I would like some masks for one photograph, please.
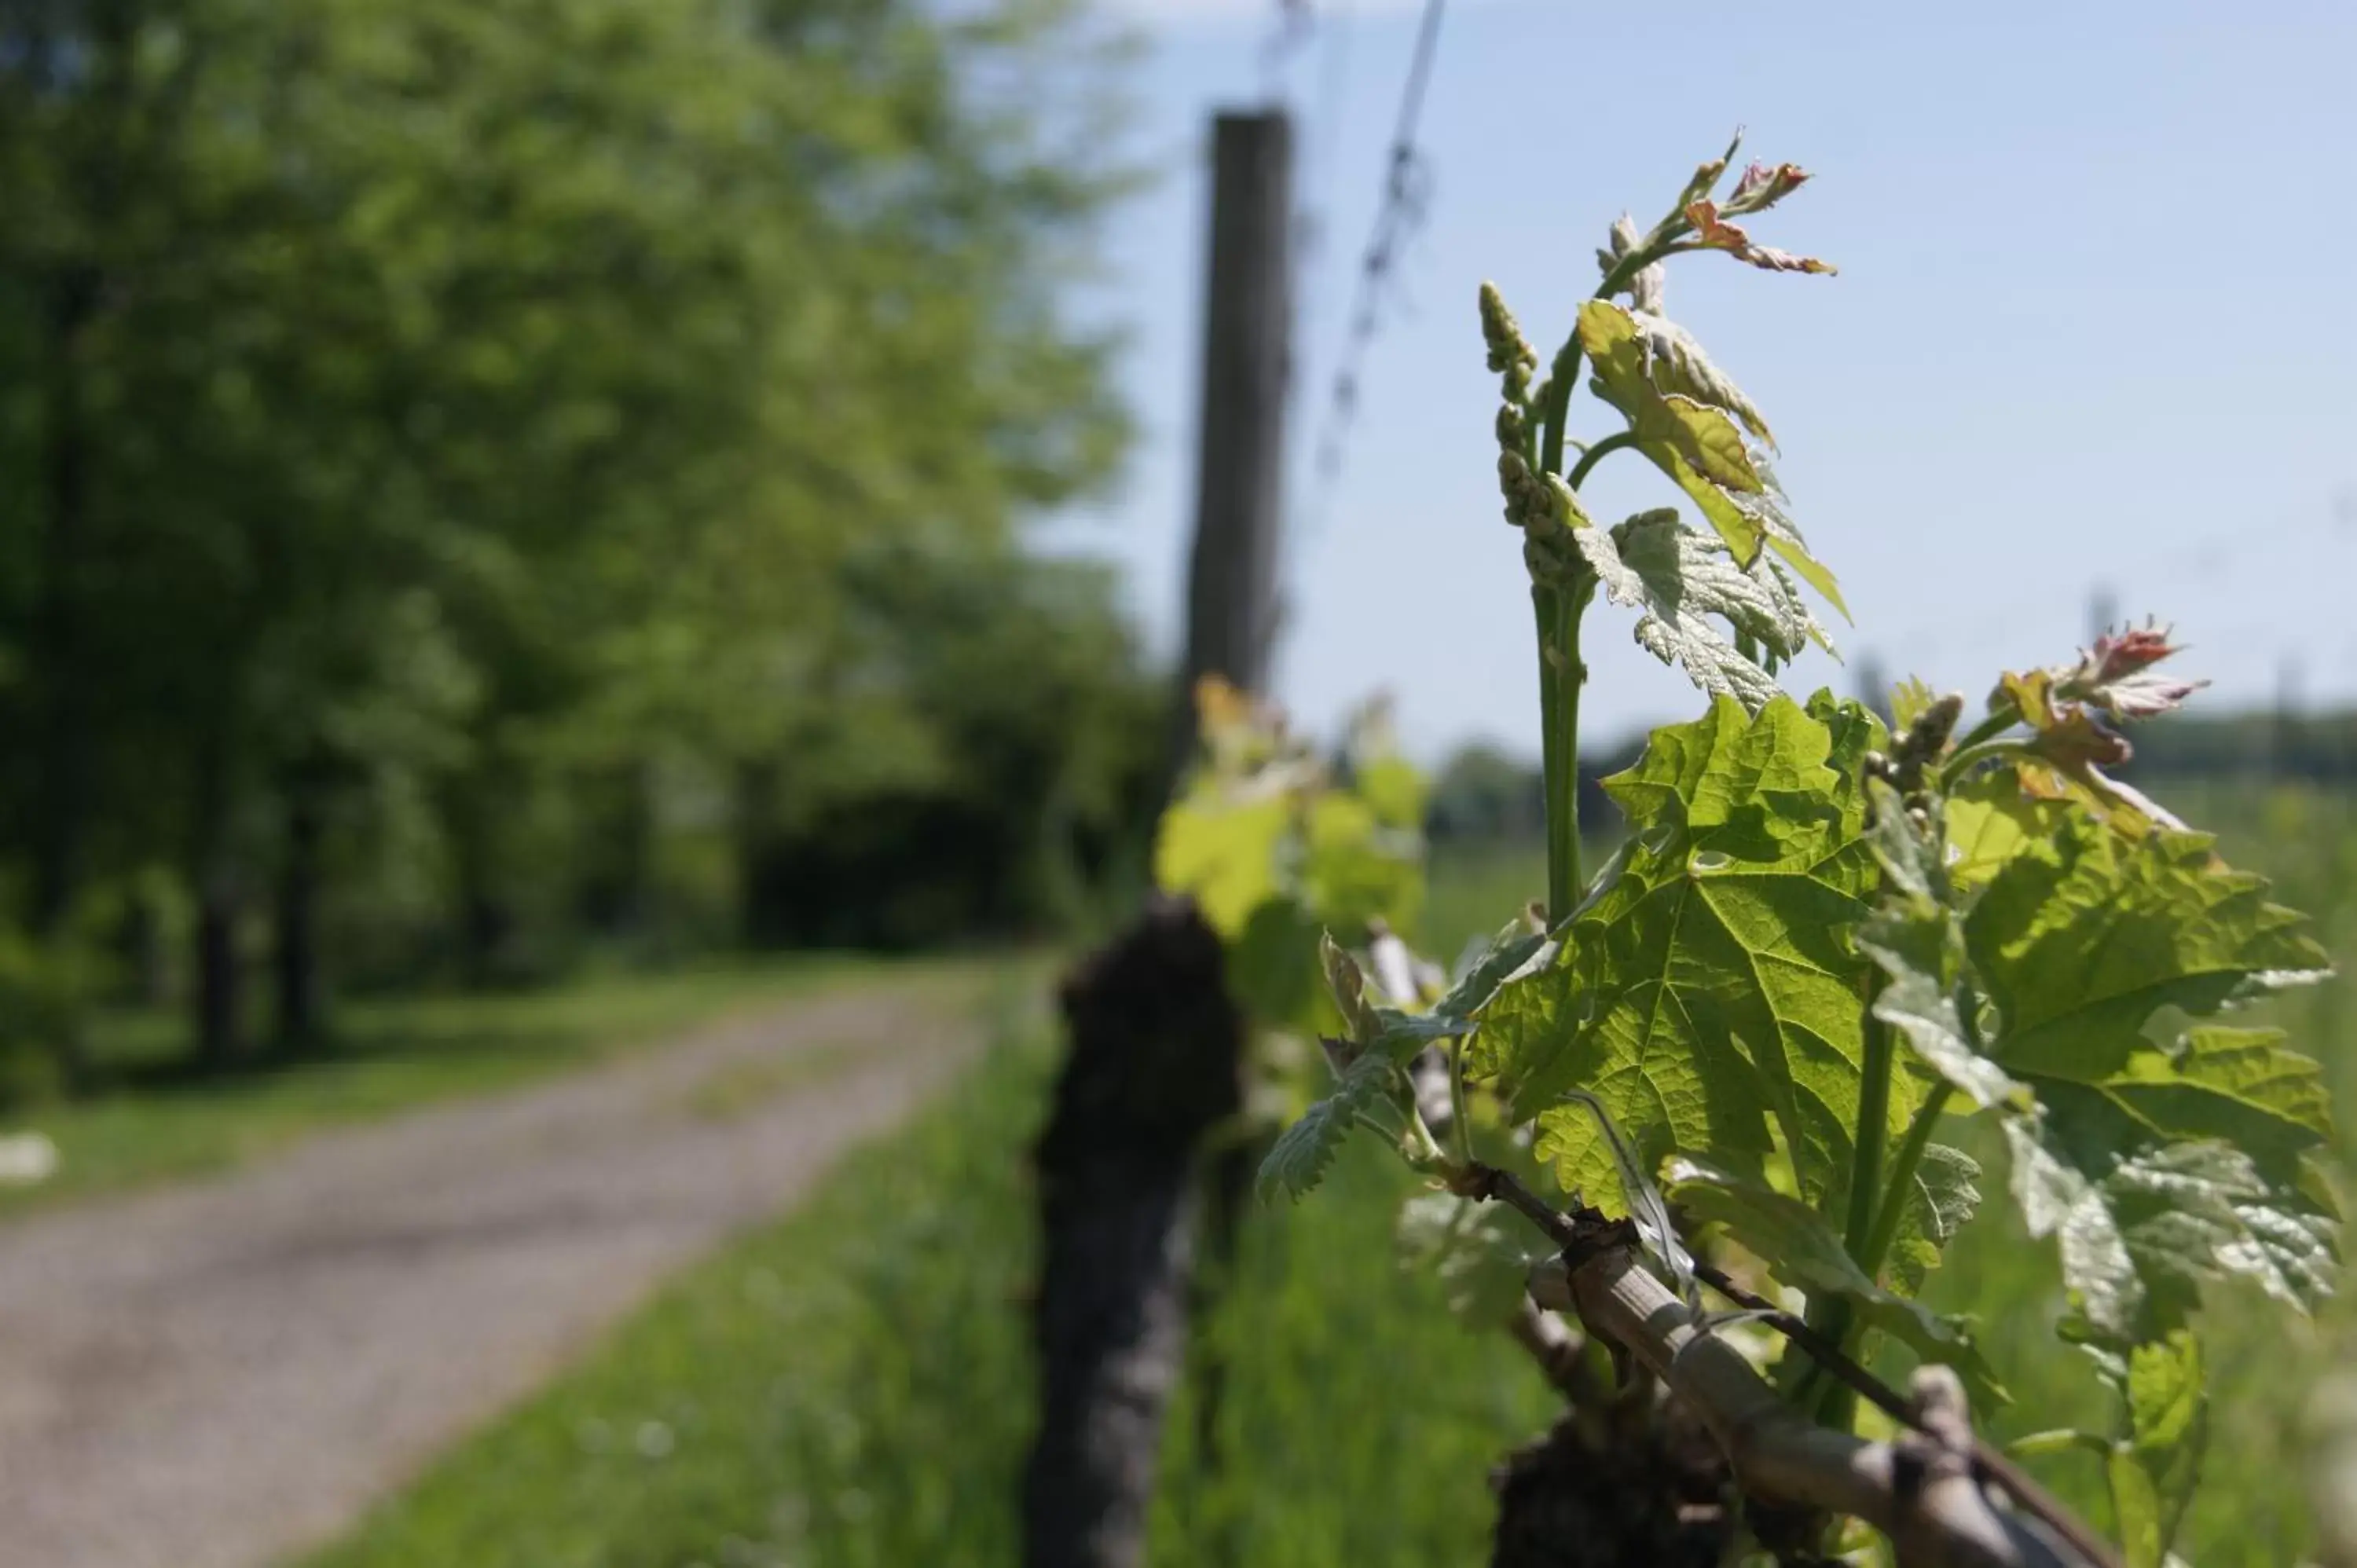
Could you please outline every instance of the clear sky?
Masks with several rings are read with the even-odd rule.
[[[1845,653],[1979,695],[2000,667],[2058,660],[2085,636],[2093,594],[2177,623],[2219,705],[2269,702],[2286,685],[2313,707],[2357,697],[2357,0],[1981,0],[1981,4],[1587,5],[1564,0],[1454,0],[1423,124],[1434,197],[1367,368],[1342,478],[1329,495],[1302,494],[1417,18],[1408,0],[1316,0],[1316,30],[1273,69],[1274,0],[1119,0],[1146,31],[1135,145],[1164,176],[1113,223],[1111,306],[1135,331],[1125,374],[1145,439],[1120,496],[1051,530],[1059,544],[1118,559],[1157,650],[1171,647],[1190,517],[1209,111],[1286,97],[1301,121],[1300,188],[1318,238],[1301,260],[1296,467],[1278,695],[1318,728],[1372,689],[1391,690],[1410,745],[1427,757],[1477,736],[1534,751],[1536,682],[1519,542],[1499,518],[1491,429],[1496,399],[1473,316],[1477,285],[1492,277],[1548,354],[1597,277],[1592,251],[1624,207],[1649,223],[1739,123],[1749,156],[1799,162],[1818,178],[1751,230],[1759,239],[1838,263],[1837,278],[1770,275],[1709,254],[1673,263],[1666,303],[1764,410],[1781,441],[1780,472],[1813,549],[1840,575],[1857,626],[1834,628]],[[1694,710],[1692,689],[1632,646],[1631,612],[1601,605],[1588,616],[1590,733],[1606,739]],[[1608,518],[1683,499],[1628,454],[1590,480],[1590,510]],[[1788,683],[1851,687],[1851,673],[1813,654]],[[1611,429],[1609,410],[1582,394],[1574,432]]]

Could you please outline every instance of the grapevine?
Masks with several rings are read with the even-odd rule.
[[[1902,1562],[2167,1563],[2200,1473],[2207,1412],[2200,1326],[2202,1287],[2241,1275],[2293,1310],[2313,1310],[2338,1273],[2337,1206],[2322,1161],[2332,1130],[2319,1069],[2242,1010],[2268,993],[2324,979],[2327,956],[2260,878],[2225,865],[2212,842],[2116,777],[2135,724],[2178,708],[2200,686],[2168,669],[2178,650],[2159,626],[2109,630],[2067,661],[2003,675],[1978,704],[1910,683],[1892,693],[1889,724],[1864,703],[1781,691],[1778,675],[1810,643],[1833,648],[1818,607],[1847,618],[1837,583],[1792,520],[1765,415],[1664,310],[1666,263],[1712,252],[1772,273],[1831,274],[1827,263],[1756,242],[1747,226],[1803,187],[1796,166],[1752,164],[1727,187],[1736,147],[1704,165],[1650,229],[1622,218],[1598,256],[1603,279],[1544,362],[1495,288],[1481,289],[1505,518],[1521,535],[1536,628],[1548,832],[1547,896],[1448,974],[1402,961],[1371,904],[1329,919],[1301,876],[1229,885],[1211,897],[1270,1024],[1320,1038],[1326,1086],[1272,1144],[1260,1174],[1265,1193],[1308,1196],[1344,1140],[1375,1136],[1426,1178],[1401,1235],[1468,1316],[1512,1328],[1565,1370],[1561,1326],[1534,1327],[1542,1305],[1566,1314],[1621,1368],[1647,1367],[1710,1426],[1758,1529],[1738,1550],[1797,1563],[1837,1550]],[[1930,1310],[1921,1291],[1991,1183],[1953,1130],[1974,1120],[2007,1155],[2006,1194],[2053,1261],[2069,1307],[2059,1327],[2116,1393],[2114,1428],[2040,1440],[2094,1455],[2111,1489],[2118,1543],[2096,1541],[1971,1430],[1969,1412],[2004,1400],[1999,1371],[1968,1322]],[[1589,875],[1577,818],[1583,630],[1598,599],[1634,614],[1635,641],[1688,675],[1708,701],[1698,717],[1655,730],[1636,765],[1605,783],[1629,830],[1619,853]],[[1582,485],[1612,456],[1650,463],[1679,501],[1609,525],[1587,510]],[[1209,817],[1166,828],[1165,885],[1201,886],[1183,850]],[[1890,1351],[1918,1366],[1912,1394],[1889,1391],[1860,1365]],[[1611,422],[1583,442],[1572,416],[1583,384]],[[1269,844],[1301,821],[1298,804],[1266,813]]]

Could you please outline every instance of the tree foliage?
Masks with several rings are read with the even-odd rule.
[[[1058,285],[1088,259],[1092,218],[1124,183],[1096,132],[1112,107],[1095,29],[1073,6],[712,0],[26,0],[0,24],[0,702],[26,919],[50,934],[161,865],[233,946],[265,885],[336,918],[410,907],[478,974],[533,961],[586,900],[642,927],[666,877],[726,860],[757,936],[900,940],[1040,917],[1054,905],[1051,845],[1106,837],[1142,757],[1149,696],[1103,580],[1028,562],[1021,520],[1108,477],[1127,431],[1106,381],[1112,339],[1063,316]],[[804,906],[855,896],[902,832],[956,843],[985,839],[943,908],[891,886],[845,926],[821,929]],[[597,864],[580,888],[553,868]]]

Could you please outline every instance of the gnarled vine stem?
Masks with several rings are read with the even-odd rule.
[[[1559,1259],[1534,1273],[1531,1294],[1539,1307],[1575,1313],[1588,1329],[1626,1352],[1693,1408],[1718,1440],[1744,1491],[1760,1501],[1859,1518],[1890,1537],[1908,1568],[2119,1568],[2116,1553],[2017,1466],[1973,1434],[1953,1375],[1938,1367],[1921,1369],[1913,1398],[1900,1394],[1800,1319],[1744,1289],[1717,1268],[1698,1262],[1695,1277],[1774,1327],[1838,1380],[1911,1431],[1897,1442],[1877,1443],[1814,1423],[1776,1392],[1737,1349],[1710,1335],[1689,1305],[1641,1265],[1631,1228],[1591,1211],[1564,1215],[1510,1172],[1477,1165],[1454,1184],[1462,1192],[1500,1201],[1525,1216],[1562,1251]],[[1984,1487],[1999,1490],[2028,1518],[1996,1508]],[[1525,1326],[1516,1337],[1530,1344],[1540,1335]]]

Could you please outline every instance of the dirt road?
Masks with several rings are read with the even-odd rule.
[[[849,1145],[891,1124],[977,1048],[983,1034],[971,985],[953,994],[937,984],[821,996],[551,1085],[319,1139],[231,1176],[0,1227],[0,1563],[10,1568],[259,1568],[333,1534],[447,1444],[550,1376],[674,1270],[740,1227],[780,1212]]]

